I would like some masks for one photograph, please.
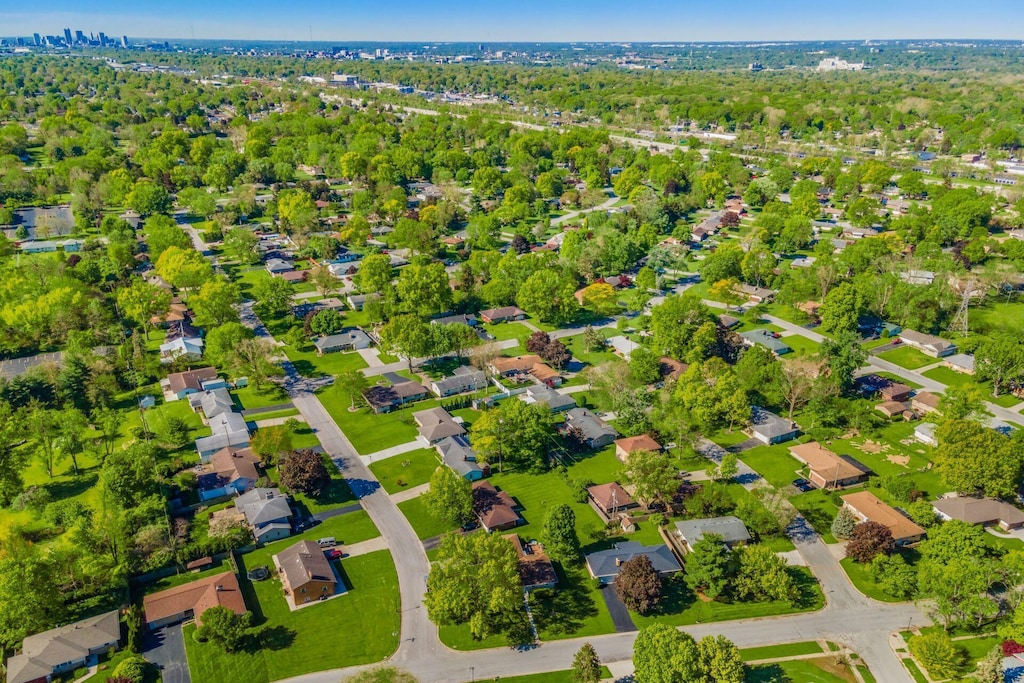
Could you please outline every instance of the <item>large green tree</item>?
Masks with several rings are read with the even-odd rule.
[[[449,467],[442,465],[436,469],[430,477],[429,488],[427,492],[423,494],[423,498],[432,516],[449,525],[456,526],[463,524],[473,518],[473,501],[472,488],[469,482]]]

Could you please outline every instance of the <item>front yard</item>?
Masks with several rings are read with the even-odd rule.
[[[389,494],[413,488],[428,482],[432,473],[436,470],[440,463],[434,449],[423,448],[406,453],[373,462],[369,467],[377,479]]]
[[[938,359],[930,357],[917,349],[907,346],[901,346],[898,348],[892,349],[878,354],[879,358],[886,360],[906,369],[912,370],[936,363]]]

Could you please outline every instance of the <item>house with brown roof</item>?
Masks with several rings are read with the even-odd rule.
[[[689,368],[688,364],[680,362],[667,356],[660,357],[660,372],[663,380],[678,380],[681,375]]]
[[[249,448],[226,447],[214,453],[197,478],[200,500],[204,501],[219,497],[240,494],[252,489],[259,477],[260,458]]]
[[[119,612],[116,610],[33,635],[25,636],[20,653],[9,658],[6,663],[6,683],[39,683],[51,680],[53,676],[79,668],[96,665],[99,655],[118,647],[121,639]]]
[[[616,455],[622,462],[626,462],[628,458],[632,453],[640,451],[652,451],[657,452],[661,450],[661,445],[649,435],[643,434],[638,436],[621,438],[614,441],[616,448]]]
[[[895,382],[891,382],[879,387],[879,395],[886,401],[904,402],[910,399],[913,389],[907,385]]]
[[[213,367],[207,367],[170,374],[160,383],[166,400],[171,401],[181,399],[190,394],[196,393],[205,389],[212,389],[226,386],[226,383],[217,382],[217,369]]]
[[[1019,529],[1024,525],[1024,512],[1010,503],[998,499],[966,496],[951,496],[937,500],[933,504],[933,509],[940,518],[947,521],[955,519],[971,524],[978,524],[984,526],[997,526],[1004,530]]]
[[[800,462],[809,468],[808,480],[820,489],[843,488],[861,483],[867,480],[868,476],[867,468],[851,459],[844,458],[825,448],[819,442],[810,442],[788,448],[790,453]]]
[[[518,558],[518,568],[523,589],[528,591],[540,588],[554,588],[558,582],[558,577],[553,565],[543,548],[537,541],[524,542],[516,533],[504,537],[512,543],[516,550]]]
[[[286,598],[293,610],[304,604],[322,600],[335,595],[339,586],[343,587],[323,550],[318,544],[308,540],[302,540],[274,555],[272,559],[280,577]]]
[[[412,417],[417,424],[420,440],[430,446],[446,438],[464,435],[466,431],[462,424],[458,423],[444,408],[436,407],[414,413]]]
[[[202,614],[208,609],[215,606],[224,607],[240,615],[248,611],[235,573],[230,571],[209,576],[194,582],[178,586],[146,596],[143,601],[145,623],[151,631],[167,625],[184,621],[194,618],[197,625],[201,625]]]
[[[950,341],[933,335],[922,333],[912,330],[904,329],[899,335],[900,339],[907,345],[921,351],[926,355],[936,358],[943,358],[956,353],[958,349],[955,343]]]
[[[491,363],[491,368],[495,375],[508,376],[529,373],[535,365],[543,363],[543,361],[539,355],[532,354],[513,357],[497,357]]]
[[[493,309],[484,310],[479,313],[481,319],[486,323],[494,324],[495,323],[524,320],[527,316],[526,312],[515,306],[506,306]]]
[[[869,491],[861,491],[842,496],[843,507],[849,510],[859,522],[870,521],[876,522],[889,529],[897,545],[902,546],[920,541],[925,535],[925,530],[900,512],[882,501]]]
[[[613,519],[620,513],[640,507],[617,481],[593,486],[587,488],[588,501],[592,508],[606,521]]]
[[[427,389],[417,382],[411,380],[388,386],[372,386],[362,391],[362,395],[374,412],[378,414],[387,413],[409,403],[427,398]]]
[[[483,529],[488,532],[512,529],[524,521],[518,511],[520,507],[506,491],[498,491],[487,479],[472,483],[473,509]]]
[[[911,408],[916,412],[920,414],[925,414],[938,412],[940,403],[940,397],[932,393],[925,391],[919,391],[911,398]]]

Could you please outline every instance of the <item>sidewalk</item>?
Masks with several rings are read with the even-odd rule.
[[[368,465],[373,462],[378,461],[426,447],[420,441],[414,440],[369,454],[360,456],[364,463]]]
[[[391,500],[396,504],[417,498],[429,490],[429,482],[424,484],[389,495]]]

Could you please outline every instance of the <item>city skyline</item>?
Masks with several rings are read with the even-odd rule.
[[[727,15],[705,3],[654,1],[641,6],[597,0],[585,3],[574,0],[558,4],[527,0],[518,3],[514,14],[498,4],[454,0],[447,2],[417,2],[398,0],[385,5],[324,7],[309,0],[295,0],[286,6],[261,0],[228,0],[213,5],[195,0],[155,0],[142,8],[125,0],[94,0],[89,2],[51,1],[46,12],[0,12],[0,25],[5,36],[53,35],[68,27],[115,36],[160,39],[319,41],[542,42],[779,41],[885,39],[1020,39],[1024,7],[1010,0],[993,0],[973,6],[968,13],[951,0],[891,2],[864,0],[854,7],[825,7],[809,0],[781,0],[772,3],[734,0]]]

